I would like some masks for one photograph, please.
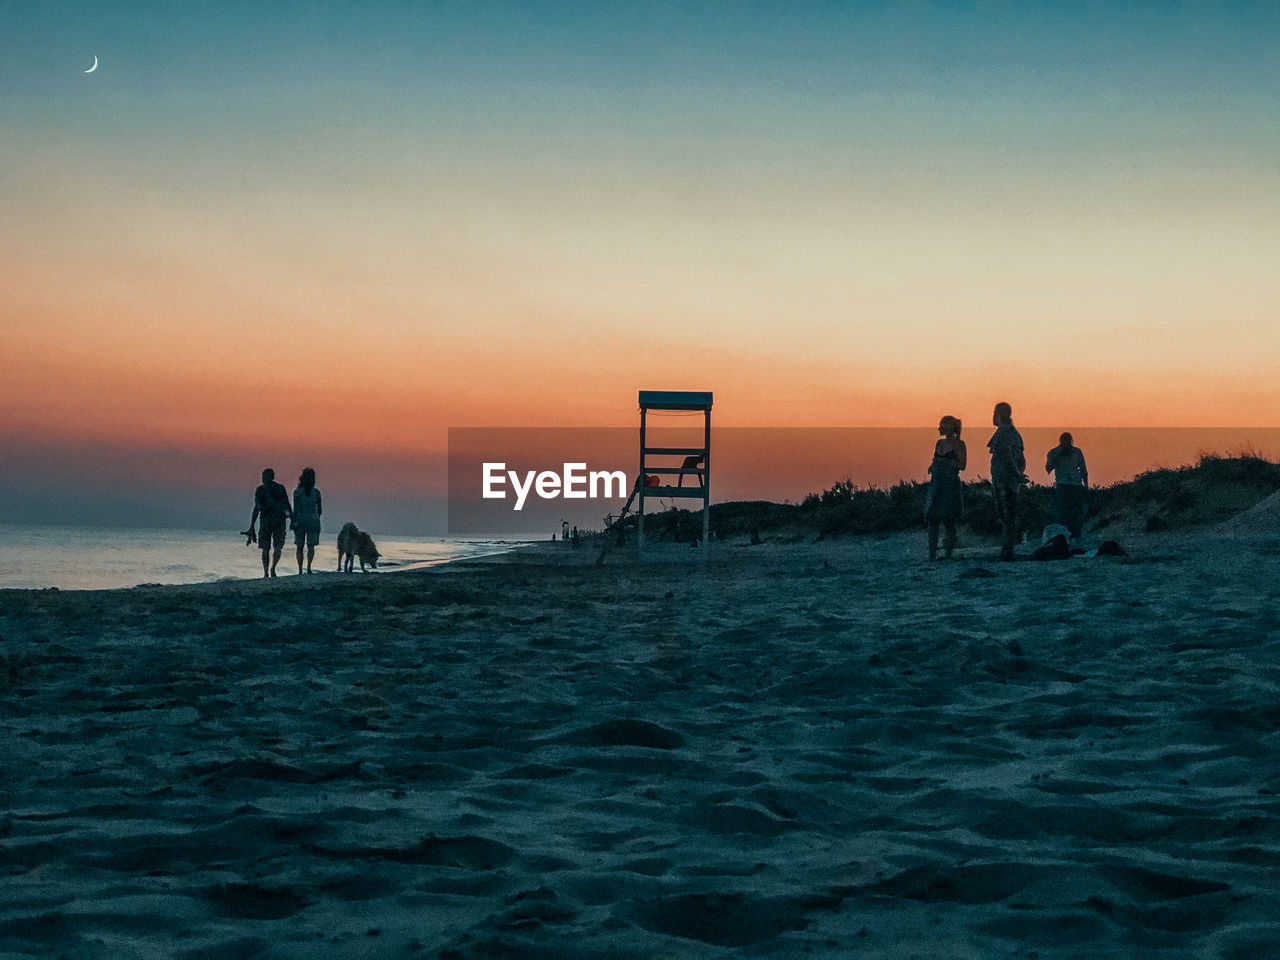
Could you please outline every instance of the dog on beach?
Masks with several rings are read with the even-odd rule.
[[[354,523],[347,522],[343,525],[337,537],[338,561],[338,572],[343,572],[345,559],[345,572],[352,572],[353,560],[358,557],[362,573],[366,571],[366,564],[376,569],[380,555],[372,538],[367,532],[360,531]]]

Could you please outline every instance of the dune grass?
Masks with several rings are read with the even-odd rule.
[[[1233,456],[1205,454],[1195,464],[1147,471],[1129,480],[1089,490],[1089,525],[1099,532],[1124,517],[1137,519],[1152,530],[1214,522],[1242,510],[1280,489],[1280,464],[1252,454]],[[886,488],[859,485],[844,477],[822,492],[808,494],[799,504],[746,501],[712,504],[710,527],[717,538],[824,539],[849,535],[887,534],[922,529],[927,483],[905,480]],[[701,536],[701,512],[674,508],[645,515],[646,540],[694,542]],[[960,525],[981,536],[998,534],[989,480],[965,483],[965,513]],[[1053,486],[1033,484],[1025,488],[1019,502],[1019,529],[1037,533],[1052,520]],[[634,519],[624,526],[624,535],[633,535]]]

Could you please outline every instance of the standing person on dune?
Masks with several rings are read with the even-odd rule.
[[[303,573],[303,553],[304,543],[307,549],[306,564],[306,573],[311,574],[315,551],[321,530],[322,501],[320,492],[315,487],[316,476],[314,468],[308,467],[301,472],[298,485],[293,494],[293,508],[296,554],[299,575]]]
[[[1000,560],[1014,560],[1014,544],[1017,535],[1016,522],[1017,499],[1021,488],[1027,481],[1025,473],[1026,463],[1022,438],[1012,422],[1011,405],[1006,402],[998,402],[993,409],[993,425],[997,428],[987,444],[991,454],[991,476],[996,517],[1002,525],[1002,543]]]
[[[1046,460],[1046,472],[1055,473],[1054,521],[1068,528],[1072,538],[1080,537],[1087,512],[1088,471],[1083,452],[1075,446],[1072,434],[1064,431],[1060,436],[1059,445],[1048,452]]]
[[[945,558],[951,558],[956,544],[956,524],[963,512],[963,484],[959,475],[967,466],[967,453],[965,444],[960,438],[962,423],[957,417],[945,416],[939,422],[938,431],[941,437],[936,443],[932,461],[928,469],[930,480],[926,497],[925,515],[928,525],[928,555],[930,560],[936,559],[940,524],[945,527],[943,546]]]
[[[274,469],[268,468],[262,471],[262,484],[256,488],[249,530],[253,530],[254,522],[261,520],[257,538],[261,549],[264,578],[277,576],[276,567],[281,557],[284,543],[286,519],[293,515],[287,490],[274,479]]]

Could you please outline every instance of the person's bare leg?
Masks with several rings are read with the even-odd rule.
[[[296,556],[299,576],[303,573],[303,544],[298,544],[296,548]]]
[[[956,523],[948,520],[945,524],[943,542],[944,556],[948,559],[952,558],[957,539]]]
[[[269,549],[264,547],[261,552],[262,565],[263,569],[263,577],[265,578],[269,576],[269,568],[270,562]]]
[[[276,577],[277,575],[276,568],[282,556],[282,549],[276,549],[273,553],[269,577]]]
[[[928,523],[928,556],[929,560],[935,560],[937,551],[939,530],[939,521],[931,519]]]
[[[1016,515],[1017,505],[1016,493],[1006,492],[1001,494],[1003,507],[1001,511],[1002,529],[1002,540],[1001,559],[1009,561],[1014,559],[1014,545],[1017,539]]]
[[[307,550],[306,573],[311,574],[312,572],[312,566],[316,549],[314,545],[308,545]]]

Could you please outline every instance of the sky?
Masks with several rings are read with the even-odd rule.
[[[930,426],[945,412],[982,424],[998,398],[1013,403],[1017,423],[1054,428],[1274,426],[1280,398],[1274,358],[1280,353],[1280,6],[1273,3],[596,3],[0,3],[0,352],[9,362],[0,384],[0,522],[218,523],[228,510],[246,513],[262,465],[289,480],[310,463],[352,512],[409,533],[442,491],[448,427],[631,426],[639,389],[714,390],[718,426]]]

